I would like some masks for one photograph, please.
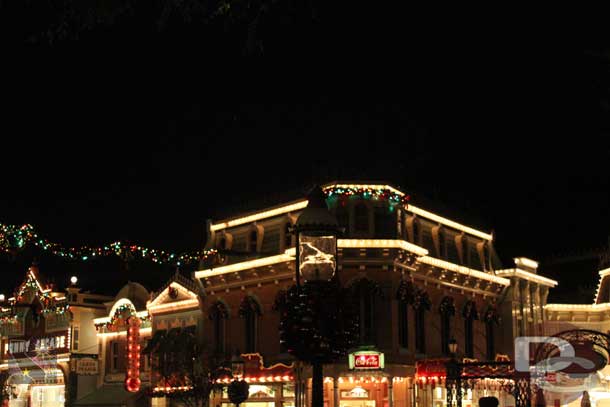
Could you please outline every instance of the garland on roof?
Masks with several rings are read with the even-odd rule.
[[[388,201],[391,209],[400,204],[407,205],[410,199],[410,195],[401,195],[389,189],[376,188],[336,187],[331,187],[323,189],[327,196],[328,200],[340,199],[343,201],[352,197],[359,197],[363,199],[382,200]]]
[[[100,257],[117,256],[128,260],[137,257],[149,260],[156,263],[181,265],[197,263],[217,253],[214,249],[178,254],[163,250],[152,249],[119,241],[98,247],[87,246],[73,247],[65,247],[58,243],[53,242],[39,236],[32,225],[28,224],[20,226],[0,223],[0,252],[13,253],[29,244],[36,246],[54,255],[72,260],[86,261]]]

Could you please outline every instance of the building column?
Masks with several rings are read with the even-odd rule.
[[[388,407],[393,407],[394,405],[393,385],[393,377],[389,377],[388,380]]]
[[[335,407],[339,407],[340,403],[339,404],[340,396],[338,378],[339,377],[333,377],[333,406]]]

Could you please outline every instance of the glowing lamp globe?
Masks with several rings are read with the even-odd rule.
[[[5,301],[5,296],[4,294],[0,294],[0,301]]]
[[[70,279],[71,284],[75,285],[78,281],[78,278],[76,276],[72,276]]]
[[[336,263],[338,223],[335,217],[329,212],[326,202],[326,196],[320,187],[314,187],[308,196],[308,205],[300,215],[296,222],[295,227],[298,243],[298,272],[305,282],[310,281],[330,281],[335,274]]]

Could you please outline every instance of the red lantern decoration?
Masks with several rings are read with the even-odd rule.
[[[125,383],[126,390],[130,392],[135,392],[139,391],[141,383],[139,376],[140,376],[140,346],[139,342],[140,336],[140,327],[141,323],[140,318],[134,315],[128,319],[127,346],[127,369]]]

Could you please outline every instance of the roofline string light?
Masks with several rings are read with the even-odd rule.
[[[414,206],[410,202],[410,196],[389,185],[351,184],[330,184],[324,186],[323,190],[329,195],[329,199],[338,198],[343,198],[351,196],[360,196],[365,199],[386,199],[395,204],[403,204],[406,210],[416,215],[433,221],[466,233],[489,241],[493,241],[493,235],[489,233],[485,233]],[[284,205],[278,206],[274,208],[257,212],[244,216],[226,219],[210,225],[210,229],[212,232],[261,220],[304,209],[308,205],[308,200],[300,200]]]

